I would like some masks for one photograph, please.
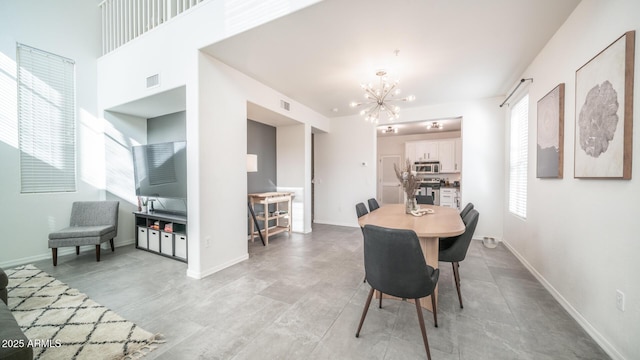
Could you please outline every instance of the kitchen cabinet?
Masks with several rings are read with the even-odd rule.
[[[405,143],[405,159],[407,159],[412,163],[419,161],[438,161],[441,163],[440,170],[441,173],[459,173],[461,169],[462,152],[461,145],[461,138],[450,138],[452,139],[435,140],[413,141]]]
[[[416,152],[416,143],[418,142],[406,142],[405,145],[405,161],[410,161],[408,162],[413,163],[416,161],[416,156],[415,158]]]
[[[460,173],[461,172],[462,160],[462,142],[461,138],[456,138],[455,141],[455,157],[454,155],[455,161],[455,169],[454,169],[456,173]]]
[[[419,145],[416,150],[417,156],[421,156],[419,160],[426,161],[434,161],[439,160],[439,145],[437,141],[421,141]]]
[[[453,139],[447,139],[439,141],[439,160],[441,164],[440,171],[442,173],[460,173],[461,169],[462,152],[461,149],[461,138],[457,138]]]
[[[440,172],[443,173],[455,173],[455,140],[453,139],[439,141],[439,150]]]
[[[455,188],[440,188],[440,206],[442,206],[459,209],[459,190]]]
[[[414,141],[410,142],[405,142],[405,158],[410,160],[411,163],[418,161],[438,161],[438,156],[439,146],[438,141]]]

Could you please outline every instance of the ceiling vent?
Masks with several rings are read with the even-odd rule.
[[[155,74],[146,78],[146,88],[151,88],[159,86],[159,74]]]
[[[283,100],[282,99],[280,103],[281,107],[281,108],[286,109],[284,110],[290,111],[290,103]]]

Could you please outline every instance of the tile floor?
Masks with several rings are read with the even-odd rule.
[[[362,236],[360,229],[325,225],[315,225],[311,234],[282,234],[270,239],[269,247],[263,247],[260,242],[249,243],[250,259],[201,280],[186,277],[186,264],[127,246],[116,249],[115,254],[104,250],[100,264],[95,262],[93,249],[87,246],[79,255],[60,256],[55,269],[50,260],[36,262],[35,265],[149,331],[165,334],[166,342],[145,358],[154,359],[426,359],[414,306],[406,302],[385,299],[382,310],[373,301],[359,338],[354,336],[369,288],[363,281]],[[437,329],[429,312],[425,312],[425,321],[433,359],[495,360],[504,359],[566,360],[571,359],[610,359],[601,349],[503,245],[488,250],[479,242],[473,241],[466,260],[460,266],[464,309],[459,308],[450,265],[442,262]]]

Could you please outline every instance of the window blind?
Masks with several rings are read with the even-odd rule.
[[[21,193],[67,192],[76,191],[75,118],[75,63],[69,59],[18,43],[17,49],[19,145],[20,155]]]
[[[529,109],[528,94],[515,104],[511,111],[510,157],[509,197],[509,211],[519,217],[526,218],[527,212],[527,179],[528,157],[528,115]]]

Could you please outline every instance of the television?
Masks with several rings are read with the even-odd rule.
[[[187,193],[186,148],[186,141],[178,141],[135,146],[132,147],[132,154],[133,158],[136,196],[150,197],[154,198],[187,199]]]

